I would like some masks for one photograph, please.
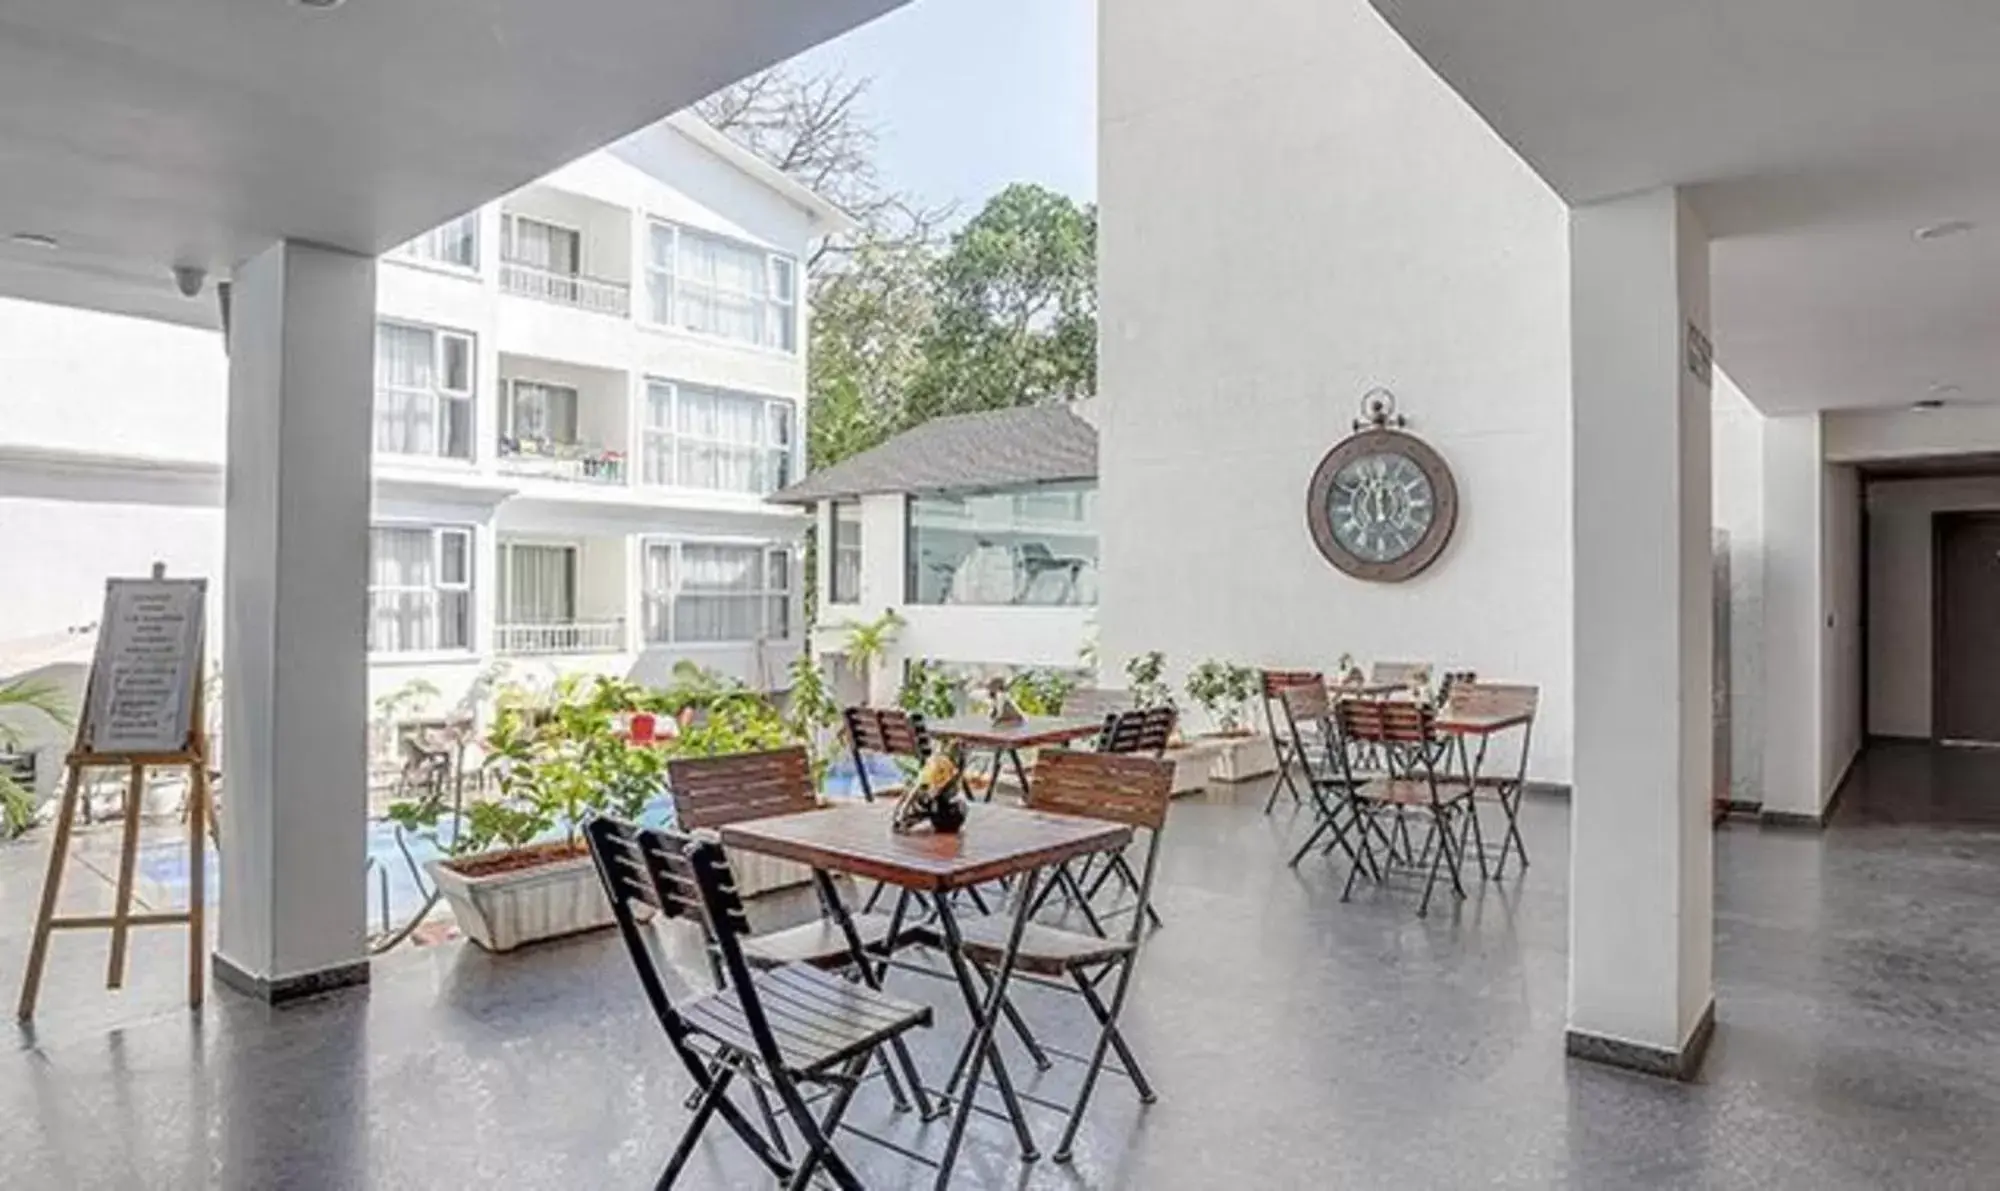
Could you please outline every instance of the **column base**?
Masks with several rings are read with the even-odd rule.
[[[218,982],[237,992],[275,1006],[359,985],[368,985],[370,978],[370,964],[365,960],[313,972],[292,975],[274,980],[250,975],[218,952],[212,955],[212,970]]]
[[[1566,1032],[1566,1052],[1570,1057],[1681,1081],[1692,1080],[1698,1073],[1713,1037],[1715,1026],[1715,1003],[1711,997],[1683,1047],[1677,1050],[1657,1047],[1572,1029]]]

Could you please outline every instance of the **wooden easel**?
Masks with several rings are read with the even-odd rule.
[[[191,695],[187,701],[187,730],[180,746],[162,751],[98,751],[91,746],[92,709],[97,705],[100,685],[112,681],[104,660],[115,600],[107,594],[107,616],[100,624],[99,658],[93,663],[73,748],[67,756],[67,779],[55,822],[55,832],[18,1009],[21,1021],[33,1018],[51,935],[58,930],[109,929],[112,935],[105,987],[121,989],[125,974],[128,929],[135,926],[186,925],[188,929],[188,1003],[193,1009],[204,1002],[205,953],[204,910],[207,824],[214,818],[209,774],[200,625],[195,626]],[[118,876],[113,914],[57,917],[55,912],[86,770],[122,767],[128,775]],[[189,904],[185,910],[132,914],[131,908],[147,770],[165,767],[185,767],[189,770],[188,833]],[[164,565],[153,566],[152,580],[164,580]],[[199,620],[203,604],[197,599],[193,615]]]

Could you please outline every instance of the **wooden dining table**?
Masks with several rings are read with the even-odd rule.
[[[972,1032],[964,1051],[965,1073],[944,1150],[935,1163],[939,1191],[947,1185],[985,1071],[990,1072],[1026,1161],[1039,1155],[1012,1080],[994,1038],[1042,872],[1092,853],[1123,849],[1133,839],[1130,826],[993,804],[973,804],[961,829],[953,833],[891,831],[894,807],[887,803],[843,803],[827,808],[732,823],[719,829],[723,845],[808,865],[860,971],[872,970],[846,903],[833,889],[831,874],[842,873],[885,883],[931,898],[945,953],[971,1019]],[[963,939],[954,910],[954,891],[1011,877],[1014,912],[1003,956],[983,994],[963,950]],[[904,906],[900,899],[888,938],[897,938]]]
[[[990,801],[1004,762],[1010,762],[1025,800],[1029,778],[1020,754],[1023,749],[1054,747],[1097,736],[1104,728],[1103,718],[1074,716],[1025,716],[1015,724],[995,724],[990,717],[974,715],[926,721],[927,730],[936,739],[956,742],[968,749],[990,749],[992,762],[986,800]]]

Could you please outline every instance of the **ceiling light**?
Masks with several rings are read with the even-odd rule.
[[[1917,401],[1912,404],[1911,409],[1916,412],[1932,412],[1943,408],[1945,403],[1942,399],[1930,398]]]
[[[1962,387],[1954,383],[1940,382],[1929,386],[1929,393],[1936,397],[1947,397],[1954,396],[1962,392]]]
[[[299,6],[319,10],[329,10],[340,6],[345,0],[294,0]]]
[[[23,246],[52,250],[59,247],[59,242],[55,237],[41,233],[25,232],[15,232],[9,238],[11,243]]]
[[[1973,230],[1974,224],[1965,220],[1949,220],[1918,228],[1914,234],[1915,238],[1921,241],[1937,240],[1964,234]]]

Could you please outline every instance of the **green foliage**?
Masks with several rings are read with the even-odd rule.
[[[391,725],[400,720],[414,716],[440,697],[440,691],[435,685],[421,678],[414,678],[374,700],[377,721],[385,725]]]
[[[1190,671],[1185,688],[1188,695],[1203,707],[1218,730],[1224,733],[1240,732],[1244,725],[1244,706],[1258,691],[1258,671],[1209,658]]]
[[[503,802],[518,810],[563,826],[567,842],[574,846],[582,820],[595,811],[635,820],[663,785],[665,757],[660,749],[630,747],[623,732],[623,719],[652,700],[645,688],[623,680],[599,676],[586,685],[566,679],[558,685],[559,699],[537,716],[520,707],[500,711],[488,737],[486,765],[497,773]],[[504,838],[481,839],[476,818],[466,825],[476,847]]]
[[[60,688],[53,683],[37,680],[15,680],[0,684],[0,744],[10,748],[17,747],[25,741],[22,720],[42,719],[62,730],[73,726],[73,713]],[[37,807],[32,791],[6,773],[0,771],[0,838],[16,838],[33,826]]]
[[[815,787],[823,783],[830,760],[831,730],[839,720],[839,708],[830,691],[816,657],[809,648],[796,657],[788,669],[790,688],[785,712],[786,726],[793,736],[807,745]]]
[[[923,363],[908,397],[912,424],[942,414],[1084,398],[1095,393],[1096,327],[1096,210],[1049,189],[1019,182],[1004,189],[958,231],[932,271],[936,319],[923,345]]]
[[[944,244],[872,227],[815,273],[813,281],[808,433],[809,464],[817,469],[859,453],[902,431],[938,416],[1089,397],[1096,391],[1096,210],[1043,187],[1018,183],[998,193]]]
[[[1130,689],[1134,695],[1134,706],[1140,709],[1177,706],[1170,687],[1165,680],[1166,659],[1163,652],[1155,650],[1128,658],[1125,669]]]
[[[1077,684],[1076,678],[1069,672],[1052,669],[1028,669],[1016,673],[1009,683],[1008,692],[1015,705],[1026,715],[1045,716],[1060,714],[1064,703]]]
[[[931,718],[946,718],[956,713],[963,682],[949,673],[942,663],[917,659],[908,665],[897,699],[898,706],[911,713]]]
[[[730,695],[716,702],[707,712],[683,728],[667,750],[668,756],[711,757],[779,749],[799,743],[799,739],[778,709],[765,696],[747,691]]]

